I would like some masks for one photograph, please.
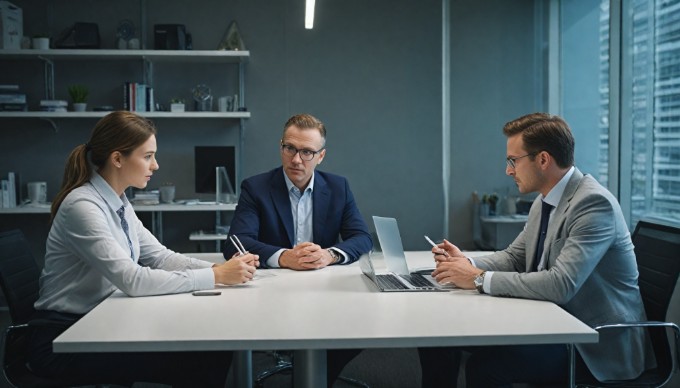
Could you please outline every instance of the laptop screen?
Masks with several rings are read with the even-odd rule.
[[[394,218],[373,216],[374,223],[379,242],[383,252],[385,262],[388,270],[396,274],[408,276],[409,272],[401,239],[396,219]]]

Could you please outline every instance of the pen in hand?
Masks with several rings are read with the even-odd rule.
[[[440,250],[444,256],[449,257],[448,253],[444,250],[440,248],[426,235],[425,234],[425,238],[432,246],[433,247],[440,249]]]
[[[236,235],[232,235],[228,237],[241,256],[247,254],[247,252],[240,241],[240,240]]]

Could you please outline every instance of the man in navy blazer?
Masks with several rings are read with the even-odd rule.
[[[295,270],[305,270],[320,269],[333,264],[350,264],[372,248],[372,241],[365,222],[358,209],[346,178],[336,175],[315,170],[323,160],[326,153],[325,145],[326,131],[324,124],[313,116],[306,114],[292,116],[285,124],[280,146],[282,166],[265,173],[254,176],[243,181],[240,196],[230,228],[230,234],[238,236],[247,251],[260,255],[261,268],[289,268]],[[360,349],[340,349],[327,351],[327,379],[329,388],[340,374],[345,365],[359,353]],[[223,251],[225,259],[230,259],[237,250],[228,242]]]
[[[247,179],[242,183],[240,197],[230,228],[230,234],[238,236],[247,251],[261,256],[262,268],[289,268],[297,270],[319,269],[332,264],[350,264],[372,248],[371,238],[366,224],[357,207],[348,183],[344,177],[315,170],[325,157],[325,126],[313,116],[304,114],[291,117],[285,125],[281,146],[282,166]],[[225,258],[230,258],[236,251],[232,244],[226,243],[224,251]]]

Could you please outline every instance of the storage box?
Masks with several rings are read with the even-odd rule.
[[[23,36],[23,18],[21,9],[8,1],[0,1],[0,49],[20,49]]]

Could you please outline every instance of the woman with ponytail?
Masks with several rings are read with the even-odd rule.
[[[214,288],[216,284],[240,284],[251,280],[259,263],[258,256],[250,254],[236,257],[220,265],[191,258],[167,249],[141,224],[124,193],[128,187],[145,188],[159,166],[156,160],[156,129],[149,120],[130,112],[120,111],[108,114],[96,124],[88,141],[74,148],[67,159],[61,188],[51,207],[51,226],[46,245],[45,265],[40,278],[40,296],[35,304],[36,312],[31,325],[35,328],[30,342],[31,354],[28,365],[35,374],[70,384],[115,383],[129,385],[136,381],[159,383],[175,386],[190,386],[223,387],[231,360],[231,352],[121,353],[68,354],[52,352],[52,340],[118,289],[130,296],[138,296],[180,293]]]

